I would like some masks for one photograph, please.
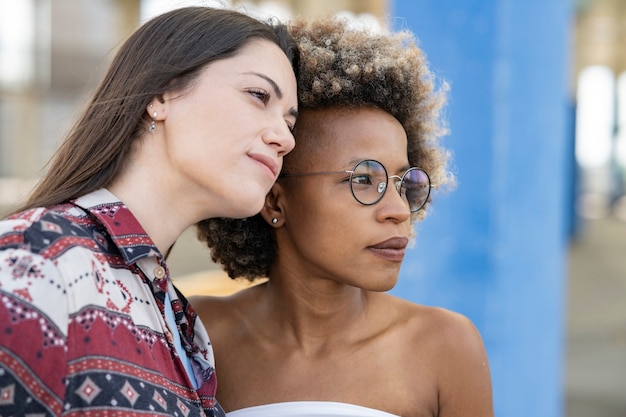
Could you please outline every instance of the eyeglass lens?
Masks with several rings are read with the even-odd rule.
[[[364,160],[355,166],[351,175],[351,189],[354,196],[360,203],[367,205],[375,204],[382,198],[388,186],[388,177],[387,172],[383,165],[377,161],[371,160]],[[428,175],[422,170],[418,168],[411,168],[404,173],[401,179],[392,177],[392,181],[395,181],[395,188],[399,191],[400,195],[408,201],[411,212],[415,212],[422,208],[428,198],[430,191],[430,181]]]

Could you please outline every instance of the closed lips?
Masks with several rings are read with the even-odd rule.
[[[279,166],[275,159],[269,156],[262,154],[250,154],[249,156],[253,159],[261,163],[267,167],[271,172],[275,179],[278,175],[279,171]]]
[[[374,245],[370,246],[370,248],[375,249],[384,249],[401,250],[405,249],[408,244],[408,239],[403,237],[394,237]]]

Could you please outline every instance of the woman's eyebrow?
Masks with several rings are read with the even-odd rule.
[[[276,95],[279,99],[283,99],[283,95],[282,91],[276,82],[271,78],[264,74],[255,72],[248,72],[244,74],[247,74],[254,75],[259,77],[265,80],[270,84]],[[290,109],[289,114],[297,118],[298,114],[298,111],[294,109]]]
[[[245,74],[249,74],[257,76],[264,79],[265,80],[271,85],[276,95],[279,99],[282,99],[283,95],[282,91],[278,85],[273,79],[269,77],[264,74],[255,72],[249,72]]]

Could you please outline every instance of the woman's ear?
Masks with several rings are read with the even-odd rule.
[[[147,112],[150,119],[157,121],[162,121],[166,119],[167,113],[167,107],[161,95],[152,98],[146,109]]]
[[[265,203],[261,211],[261,215],[270,226],[277,227],[282,226],[285,222],[285,211],[283,207],[283,201],[282,197],[283,189],[281,185],[277,182],[276,182],[265,197]]]

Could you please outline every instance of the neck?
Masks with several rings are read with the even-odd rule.
[[[183,211],[188,209],[183,192],[172,183],[175,176],[170,174],[164,167],[167,159],[160,147],[154,144],[159,142],[155,137],[138,139],[123,169],[107,188],[121,200],[128,207],[158,248],[161,253],[165,254],[187,227],[194,223],[192,217]]]
[[[106,187],[124,202],[142,225],[161,253],[165,254],[183,232],[189,227],[206,218],[215,217],[216,213],[210,212],[219,202],[218,197],[199,189],[168,163],[169,157],[165,148],[161,143],[165,141],[156,134],[147,138],[138,139],[122,172]]]
[[[173,209],[173,200],[164,199],[162,194],[157,190],[149,190],[138,185],[141,183],[136,177],[130,183],[124,180],[116,181],[107,187],[115,195],[125,204],[137,219],[161,253],[165,255],[169,249],[189,225],[182,216]]]
[[[283,335],[285,341],[304,351],[317,352],[336,348],[340,345],[349,344],[359,339],[363,329],[359,324],[365,320],[370,293],[361,289],[323,279],[313,279],[309,277],[289,277],[284,279],[278,274],[274,274],[265,285],[268,319],[276,325],[275,329]]]

